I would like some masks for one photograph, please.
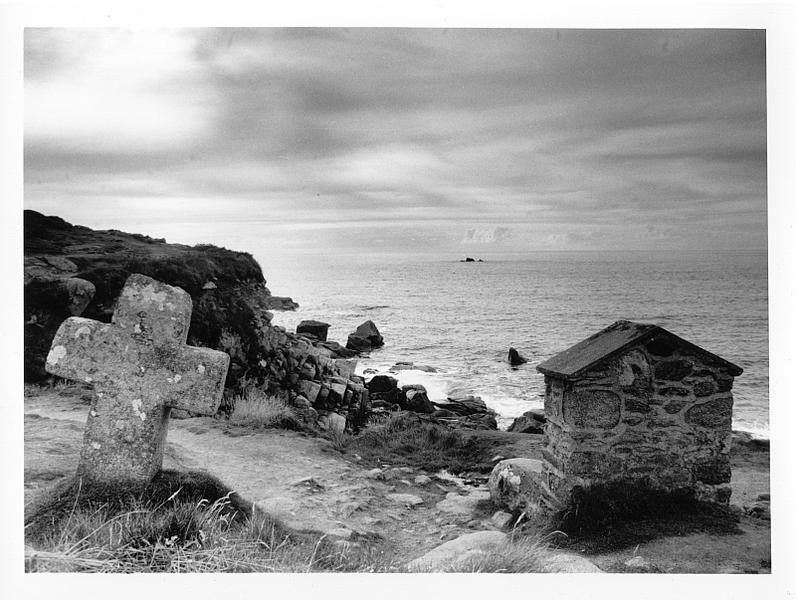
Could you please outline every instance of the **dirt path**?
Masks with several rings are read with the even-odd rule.
[[[461,479],[426,473],[407,467],[370,468],[342,458],[326,440],[284,430],[251,431],[233,428],[221,421],[206,419],[171,420],[164,468],[207,471],[265,511],[280,518],[289,526],[300,531],[315,531],[355,542],[359,539],[379,540],[387,561],[402,565],[444,542],[466,533],[497,528],[489,519],[493,513],[485,487],[465,484]],[[703,533],[655,540],[635,547],[588,557],[604,570],[627,570],[624,564],[635,556],[639,571],[688,572],[770,572],[770,526],[763,520],[743,518],[740,525],[741,534],[719,536]],[[88,410],[88,394],[68,388],[59,392],[39,390],[25,397],[25,495],[27,504],[39,491],[74,473],[82,443],[82,432]],[[768,490],[768,454],[746,454],[733,464],[734,503],[749,503]]]
[[[215,476],[259,508],[282,519],[288,526],[300,531],[314,531],[354,541],[361,538],[382,540],[386,552],[407,562],[445,541],[476,530],[495,528],[488,520],[492,513],[485,488],[464,485],[461,479],[431,476],[407,467],[371,469],[354,464],[338,455],[327,441],[298,433],[279,430],[251,431],[237,430],[210,418],[170,421],[164,468],[205,471]],[[67,395],[50,392],[41,392],[25,399],[25,480],[26,504],[42,489],[72,475],[77,465],[88,404],[79,394]]]

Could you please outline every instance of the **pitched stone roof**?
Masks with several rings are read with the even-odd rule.
[[[538,371],[544,374],[565,379],[575,379],[582,373],[620,354],[631,345],[641,342],[647,342],[659,338],[665,338],[673,345],[688,348],[712,362],[725,367],[735,377],[743,372],[742,368],[685,340],[654,324],[646,324],[620,320],[615,323],[543,362],[536,367]]]

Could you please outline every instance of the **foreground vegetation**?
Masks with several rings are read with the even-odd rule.
[[[54,571],[105,572],[238,572],[385,571],[393,568],[376,549],[334,540],[322,536],[297,534],[261,512],[254,512],[218,481],[204,474],[162,471],[146,489],[84,487],[78,479],[61,486],[31,509],[26,519],[26,570],[30,572]]]
[[[25,568],[27,572],[141,573],[146,572],[396,572],[404,569],[376,542],[351,542],[289,531],[278,521],[259,511],[255,511],[217,480],[205,474],[163,471],[144,490],[121,486],[89,487],[76,480],[61,485],[30,509],[25,521],[26,535]],[[459,572],[536,572],[545,570],[542,545],[532,538],[522,538],[487,554],[473,556],[442,569]]]
[[[231,404],[234,408],[229,417],[229,422],[234,425],[255,428],[277,428],[298,431],[311,430],[308,426],[302,423],[291,407],[283,400],[272,395],[268,395],[259,388],[252,388],[244,394],[236,396]]]
[[[357,436],[342,434],[332,434],[330,438],[337,449],[349,455],[355,454],[368,464],[389,464],[395,466],[410,466],[432,472],[444,469],[456,474],[466,472],[489,473],[494,465],[492,458],[505,444],[465,434],[461,431],[426,421],[416,414],[409,412],[395,412],[381,422],[370,426]]]
[[[356,533],[348,540],[292,531],[231,493],[220,482],[204,474],[163,472],[145,490],[89,488],[76,481],[61,485],[26,510],[26,571],[131,572],[300,572],[320,571],[399,572],[407,569],[408,551],[377,535],[362,536]],[[535,572],[547,570],[544,561],[551,546],[586,555],[617,554],[616,563],[601,564],[610,571],[653,572],[677,572],[695,568],[690,564],[651,560],[641,566],[625,566],[626,554],[620,551],[663,538],[680,539],[696,532],[728,540],[716,544],[726,556],[733,556],[733,537],[739,533],[739,509],[696,503],[686,495],[661,495],[658,491],[607,485],[593,487],[574,497],[575,502],[551,522],[530,522],[514,514],[520,526],[511,533],[512,541],[488,554],[477,554],[442,569],[457,572]],[[362,466],[409,466],[432,473],[444,469],[478,481],[472,471],[489,472],[497,454],[511,454],[512,436],[486,435],[439,426],[410,413],[395,413],[371,425],[358,436],[332,431],[307,433],[328,439],[320,445]],[[298,418],[285,403],[256,391],[236,399],[235,410],[224,427],[225,433],[275,427],[293,429]],[[56,384],[55,392],[89,401],[83,388],[74,384]],[[770,557],[761,554],[760,565],[742,563],[746,572],[770,569]],[[35,396],[41,388],[26,388],[26,396]]]

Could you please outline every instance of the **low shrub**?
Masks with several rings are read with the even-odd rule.
[[[476,437],[465,435],[459,431],[422,420],[417,414],[408,412],[399,412],[391,415],[381,424],[369,427],[347,445],[348,451],[356,453],[365,460],[371,462],[381,462],[396,465],[407,465],[431,471],[446,469],[453,473],[468,471],[489,472],[492,467],[491,457],[493,445]]]

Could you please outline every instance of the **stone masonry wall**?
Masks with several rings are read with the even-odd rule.
[[[729,458],[733,399],[731,391],[733,378],[725,369],[695,353],[669,343],[659,336],[656,341],[638,345],[571,383],[546,375],[545,415],[547,419],[542,479],[543,499],[548,508],[555,510],[567,504],[573,487],[620,481],[643,482],[651,487],[666,490],[685,490],[704,500],[725,502],[729,500],[730,463]]]

